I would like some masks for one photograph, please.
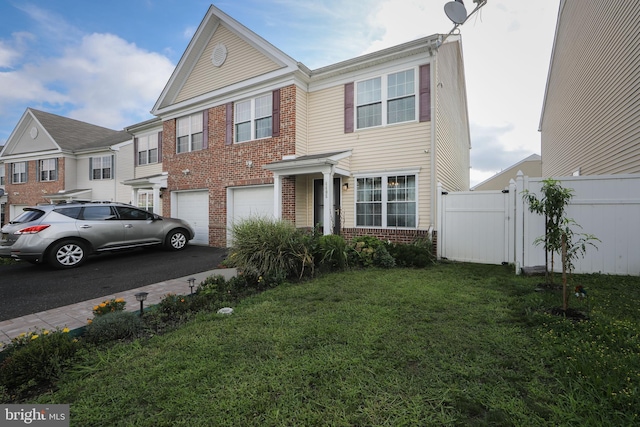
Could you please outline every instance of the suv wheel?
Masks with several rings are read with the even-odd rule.
[[[176,250],[181,250],[185,248],[188,242],[188,238],[184,231],[185,230],[177,229],[171,231],[167,236],[165,243],[165,247],[169,250],[178,251]]]
[[[55,268],[60,269],[71,268],[79,266],[84,263],[87,257],[87,252],[86,245],[81,242],[73,240],[66,240],[54,244],[51,248],[48,259],[49,264]]]

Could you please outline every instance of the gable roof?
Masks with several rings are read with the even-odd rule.
[[[131,135],[124,131],[117,131],[99,126],[34,109],[28,108],[27,110],[42,126],[61,149],[74,152],[80,150],[91,148],[105,147],[132,139]]]
[[[178,96],[205,50],[217,29],[222,26],[274,63],[278,65],[278,69],[267,73],[271,76],[279,76],[301,70],[308,71],[305,67],[261,37],[213,5],[211,5],[191,40],[170,78],[151,111],[153,115],[158,115],[164,110],[176,103]]]

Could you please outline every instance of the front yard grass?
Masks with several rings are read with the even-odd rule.
[[[561,304],[561,297],[554,291],[534,292],[540,277],[515,277],[511,267],[449,263],[423,269],[371,269],[330,274],[302,284],[284,285],[246,299],[234,307],[234,315],[202,314],[178,330],[151,339],[113,345],[99,351],[89,349],[80,363],[60,381],[56,392],[39,397],[38,403],[71,403],[71,426],[314,426],[318,425],[355,426],[607,426],[638,425],[640,369],[640,278],[606,276],[577,276],[589,294],[589,303],[572,298],[572,307],[589,312],[590,320],[578,322],[547,313],[547,309]]]

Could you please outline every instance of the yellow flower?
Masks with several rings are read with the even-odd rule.
[[[104,302],[102,303],[101,304],[100,302],[99,307],[103,308],[106,307],[106,303]]]
[[[87,323],[90,324],[92,324],[92,319],[87,319]]]
[[[117,303],[121,303],[126,301],[122,298],[119,298],[114,301]]]
[[[64,333],[69,333],[70,331],[68,327],[66,327],[61,331]]]
[[[43,333],[43,335],[48,335],[49,333],[49,331],[48,330],[44,330]]]
[[[35,334],[31,336],[31,340],[34,340],[38,338],[40,336],[36,334]]]
[[[97,305],[93,307],[94,312],[95,311],[99,310],[100,307]]]
[[[17,337],[21,338],[26,337],[26,333],[22,332],[24,333],[22,333]]]

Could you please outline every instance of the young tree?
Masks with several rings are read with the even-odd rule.
[[[565,210],[573,195],[573,190],[564,188],[560,185],[560,181],[549,178],[544,180],[541,190],[543,197],[539,199],[527,190],[524,191],[523,197],[529,205],[529,211],[545,216],[545,234],[543,237],[536,239],[535,244],[544,243],[545,255],[545,279],[548,284],[553,284],[554,259],[553,254],[561,252],[562,246],[562,224],[565,213]],[[551,254],[551,268],[549,268],[549,254]]]
[[[563,311],[568,310],[567,271],[570,275],[575,268],[574,260],[585,255],[587,244],[595,247],[594,240],[599,240],[593,235],[582,233],[574,233],[572,227],[581,227],[572,219],[565,216],[566,208],[573,196],[573,190],[564,188],[560,185],[560,181],[549,178],[543,181],[542,192],[543,197],[539,199],[527,190],[524,191],[523,197],[529,205],[529,211],[545,216],[545,235],[536,239],[535,244],[544,243],[545,253],[545,276],[547,283],[553,284],[554,253],[561,254],[563,291]],[[551,253],[551,269],[549,269],[548,257]]]

